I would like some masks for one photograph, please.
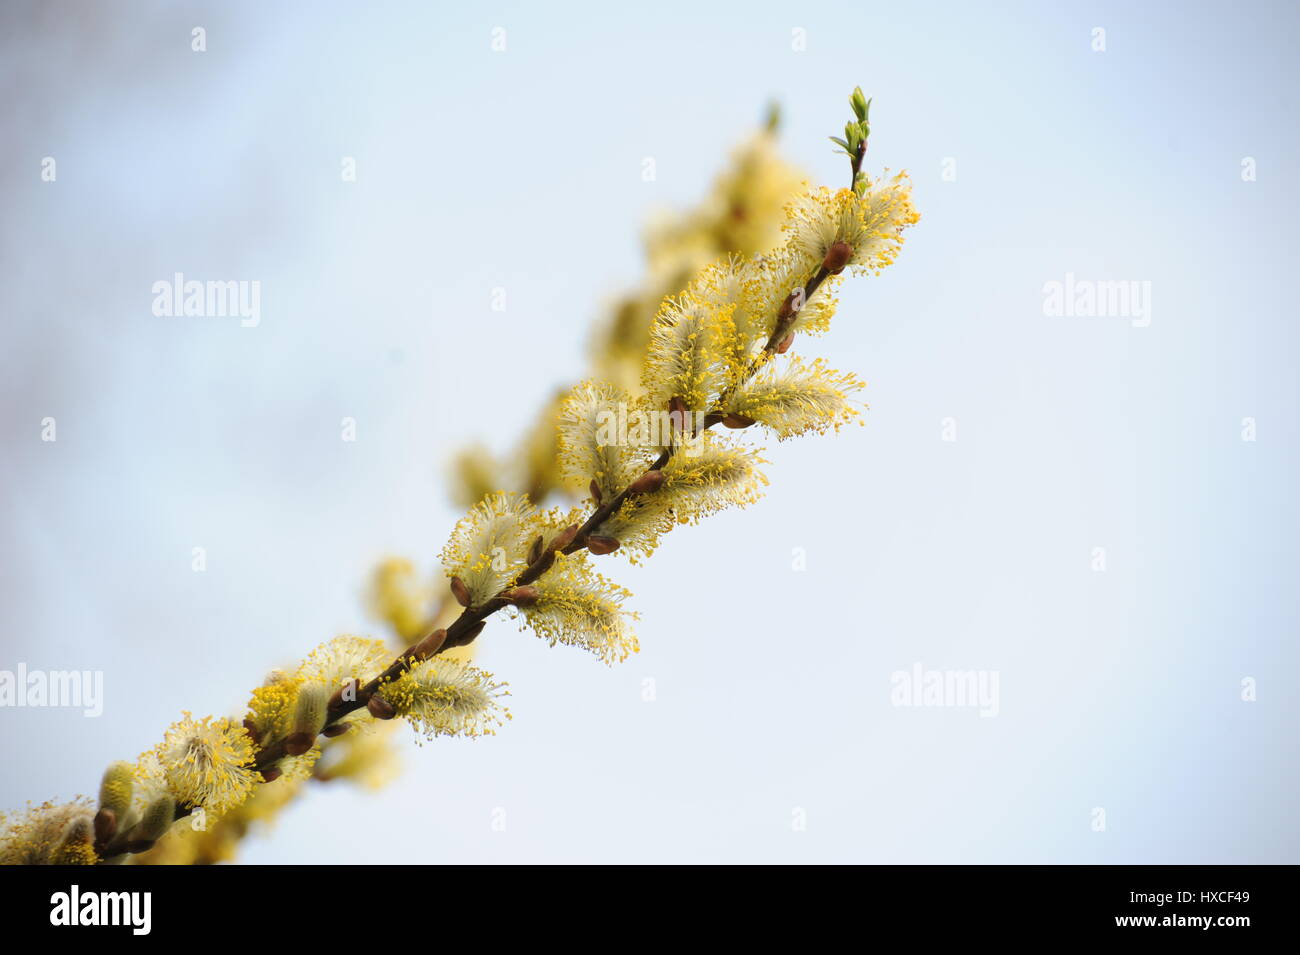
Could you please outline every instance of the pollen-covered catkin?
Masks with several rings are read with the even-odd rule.
[[[445,658],[434,657],[416,663],[391,682],[380,687],[378,697],[427,737],[492,735],[509,714],[499,700],[508,694],[505,684],[495,682],[491,674],[469,665]]]
[[[479,607],[508,586],[527,563],[526,559],[535,508],[524,494],[492,494],[475,506],[457,525],[441,555],[446,577],[457,578],[464,584],[471,604]]]
[[[247,731],[230,719],[206,717],[197,721],[185,712],[183,719],[172,725],[155,751],[168,789],[177,802],[188,807],[200,807],[215,815],[235,806],[244,800],[260,780],[252,766],[254,755],[253,741]]]
[[[623,609],[623,603],[630,593],[596,572],[585,555],[580,553],[558,558],[552,569],[537,582],[535,602],[520,609],[523,618],[536,634],[552,644],[560,643],[585,648],[606,663],[620,662],[640,647],[630,626],[636,615]]]
[[[865,386],[854,374],[832,370],[821,358],[808,362],[794,355],[779,362],[769,363],[753,378],[736,391],[726,404],[727,411],[752,420],[770,429],[782,440],[807,433],[833,430],[859,414],[848,397]]]

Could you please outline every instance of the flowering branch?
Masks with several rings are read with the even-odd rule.
[[[695,209],[669,216],[660,213],[643,236],[647,275],[637,286],[614,297],[595,330],[589,349],[591,378],[633,388],[639,379],[650,332],[659,305],[666,297],[677,294],[701,268],[730,255],[748,257],[766,252],[781,241],[781,227],[790,198],[806,189],[805,177],[776,154],[779,111],[774,104],[769,108],[763,128],[740,144],[727,167]],[[568,480],[561,474],[557,452],[555,417],[570,385],[543,404],[508,456],[498,457],[479,444],[462,450],[453,460],[451,494],[457,504],[467,508],[497,490],[524,491],[535,504],[556,496],[571,500],[586,492],[587,480]]]
[[[96,811],[83,803],[39,807],[0,833],[0,861],[119,861],[149,849],[182,817],[215,815],[238,808],[260,784],[310,775],[324,738],[363,733],[400,716],[428,736],[489,734],[509,715],[499,703],[507,689],[481,670],[442,655],[476,640],[488,618],[506,609],[548,641],[583,647],[610,664],[638,649],[623,602],[631,594],[592,570],[589,558],[621,551],[634,560],[652,553],[663,533],[727,507],[750,504],[765,483],[758,454],[715,433],[716,424],[737,431],[760,425],[780,438],[837,428],[857,414],[847,396],[863,386],[853,375],[787,355],[797,334],[826,332],[836,304],[829,292],[843,273],[875,272],[894,261],[904,231],[918,220],[903,174],[873,182],[860,168],[866,151],[868,102],[857,89],[850,100],[856,117],[839,143],[851,160],[851,189],[806,192],[787,207],[786,244],[771,254],[728,258],[700,270],[680,295],[665,299],[650,329],[637,398],[608,381],[584,382],[567,393],[557,412],[557,464],[564,478],[589,487],[591,507],[539,511],[526,494],[487,494],[457,525],[441,556],[451,592],[463,610],[392,659],[381,641],[339,636],[318,648],[292,673],[277,673],[253,692],[244,721],[183,718],[137,763],[114,763],[105,774]],[[613,433],[633,419],[632,431]]]

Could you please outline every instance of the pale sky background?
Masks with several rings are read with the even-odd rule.
[[[811,350],[868,379],[866,427],[768,448],[770,494],[755,507],[676,532],[643,568],[612,557],[604,568],[635,592],[643,653],[616,669],[498,622],[483,633],[480,662],[511,683],[514,720],[496,738],[405,746],[403,776],[379,795],[321,786],[244,851],[244,862],[1299,862],[1297,511],[1296,329],[1298,9],[1296,3],[814,4],[749,0],[730,4],[6,4],[0,16],[0,209],[0,667],[103,670],[104,716],[52,709],[0,709],[0,806],[95,792],[103,765],[150,747],[181,710],[234,714],[263,674],[338,632],[379,632],[361,605],[362,582],[382,555],[409,555],[428,574],[457,514],[446,498],[445,461],[468,438],[506,448],[554,386],[583,373],[586,335],[606,299],[641,278],[640,229],[655,208],[694,203],[773,97],[785,107],[781,151],[818,181],[841,182],[844,170],[824,138],[842,127],[855,83],[875,98],[869,169],[908,167],[923,217],[894,268],[846,286],[834,331]],[[261,281],[261,325],[153,316],[151,284],[174,274]],[[916,665],[998,672],[1000,714],[891,706],[890,674]],[[1044,316],[1043,284],[1066,276],[1151,282],[1151,322]],[[341,157],[357,158],[358,182],[340,181]],[[191,547],[207,548],[208,572],[190,571]],[[338,440],[343,416],[358,420],[356,443]],[[207,28],[207,53],[190,51],[192,27]],[[57,418],[58,442],[39,440],[44,417]],[[508,289],[506,312],[490,310],[492,287]],[[40,180],[44,156],[56,157],[57,182]]]

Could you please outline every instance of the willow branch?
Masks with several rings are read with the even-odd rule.
[[[257,746],[253,765],[263,782],[273,781],[282,774],[276,765],[283,757],[305,754],[315,743],[317,735],[338,736],[350,729],[344,718],[365,706],[375,719],[392,719],[397,713],[379,693],[384,685],[398,678],[413,665],[450,649],[470,644],[484,628],[487,618],[506,607],[525,603],[530,586],[553,567],[557,553],[567,555],[590,549],[598,529],[632,497],[653,493],[662,482],[662,469],[669,463],[676,449],[675,438],[642,475],[605,501],[597,499],[593,512],[579,525],[570,526],[523,569],[510,586],[479,606],[467,606],[447,628],[433,630],[398,655],[383,672],[364,684],[354,679],[331,696],[322,728],[318,733],[300,732]],[[771,334],[736,382],[720,395],[715,407],[705,414],[700,433],[729,420],[723,409],[734,390],[748,381],[774,355],[784,353],[791,345],[796,318],[829,277],[842,271],[852,250],[842,243],[836,243],[803,286],[793,289],[781,303]],[[149,850],[154,842],[131,842],[123,831],[104,843],[95,844],[101,862]],[[852,158],[852,184],[856,182],[865,151],[865,141]],[[193,807],[177,805],[174,821],[192,814]],[[675,428],[687,429],[684,413],[676,421]]]

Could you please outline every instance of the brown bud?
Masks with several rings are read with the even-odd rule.
[[[529,565],[536,563],[542,555],[544,540],[543,536],[539,535],[532,544],[528,553],[527,561]]]
[[[794,341],[795,333],[791,330],[778,345],[776,349],[776,354],[783,354],[789,350]]]
[[[469,607],[471,597],[468,589],[461,579],[457,576],[453,576],[450,581],[450,588],[458,603],[463,607]]]
[[[854,252],[853,248],[848,243],[841,241],[836,241],[828,250],[821,266],[832,274],[839,274],[846,267]]]
[[[733,413],[729,413],[723,417],[722,422],[725,427],[732,429],[742,429],[747,428],[756,423],[755,419],[742,415]]]
[[[684,399],[679,396],[673,396],[668,403],[668,409],[671,426],[674,430],[685,431],[688,418],[688,408]]]
[[[599,484],[595,478],[590,481],[589,490],[592,497],[597,506],[601,505],[602,497],[601,490]]]
[[[129,840],[125,846],[125,851],[129,854],[138,854],[151,850],[155,844],[155,840],[145,839]]]
[[[397,715],[394,706],[378,694],[377,694],[372,696],[367,704],[367,709],[374,718],[381,720],[391,720]]]
[[[255,743],[260,743],[260,738],[259,731],[254,721],[250,718],[243,719],[243,727]]]
[[[589,535],[587,538],[587,548],[594,555],[603,555],[611,553],[617,550],[620,546],[620,542],[613,538],[605,536],[595,535]]]
[[[411,657],[417,660],[425,660],[434,655],[442,648],[447,636],[447,631],[443,629],[438,629],[427,635],[412,648]]]
[[[798,289],[791,292],[782,303],[778,313],[778,321],[785,321],[795,314],[796,310],[794,306],[796,296],[802,294],[802,290]]]
[[[113,810],[106,808],[100,808],[95,815],[93,825],[96,844],[104,845],[111,841],[117,830],[117,816]]]
[[[659,489],[665,481],[665,476],[661,470],[648,470],[629,485],[627,492],[630,495],[649,493]]]
[[[359,699],[360,682],[356,679],[352,679],[335,691],[328,701],[328,710],[335,711],[343,706],[345,694],[348,698],[347,703]]]
[[[537,602],[539,594],[536,588],[530,585],[513,588],[503,593],[502,598],[509,603],[522,607],[533,606]]]
[[[580,526],[576,524],[567,527],[558,535],[548,548],[552,552],[566,550],[572,543],[577,536]]]
[[[285,740],[284,745],[285,752],[292,756],[301,756],[311,749],[315,741],[315,733],[300,731],[289,735]]]
[[[322,731],[322,735],[328,738],[336,738],[348,732],[351,726],[351,723],[336,723],[326,727]]]
[[[282,775],[282,770],[277,766],[272,766],[262,769],[260,772],[265,782],[272,782],[277,779]]]

